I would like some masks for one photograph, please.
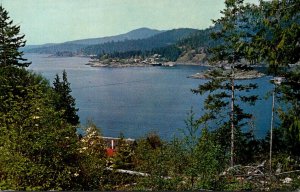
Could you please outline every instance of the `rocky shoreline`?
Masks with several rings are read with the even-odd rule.
[[[203,63],[189,62],[185,63],[177,62],[172,62],[152,63],[137,62],[135,63],[126,63],[116,62],[104,63],[100,61],[90,61],[90,62],[86,64],[92,67],[96,67],[117,68],[138,67],[153,67],[157,66],[170,67],[181,65],[192,66],[198,66],[213,67],[207,63]],[[234,79],[240,80],[249,79],[261,78],[261,77],[265,76],[265,74],[255,70],[237,70],[236,72],[235,70],[235,75]],[[188,76],[188,78],[199,79],[211,79],[214,77],[210,75],[211,70],[209,70],[205,72],[198,73]],[[223,70],[219,69],[222,75],[220,76],[226,76],[230,75],[230,70]],[[220,77],[218,78],[222,78],[224,77]]]
[[[114,63],[106,64],[99,62],[88,62],[90,63],[85,64],[90,66],[93,67],[101,67],[116,68],[134,67],[149,67],[153,65],[151,65],[140,63],[136,63],[132,64],[128,63]]]
[[[265,76],[265,74],[257,71],[255,70],[245,71],[241,70],[239,71],[235,71],[234,75],[234,79],[240,80],[251,79],[260,78],[264,76]],[[188,78],[199,79],[210,79],[215,78],[208,72],[204,72],[202,73],[198,73],[188,76]],[[223,78],[231,72],[228,70],[224,70],[222,73],[224,76],[216,77],[219,78]]]
[[[179,62],[170,62],[152,63],[144,63],[140,62],[134,63],[123,63],[117,62],[105,63],[97,61],[90,61],[90,62],[86,64],[92,67],[101,67],[116,68],[135,67],[147,67],[160,66],[171,67],[180,65],[199,66],[204,66],[209,67],[210,65],[206,63],[201,63],[189,62],[185,63]]]

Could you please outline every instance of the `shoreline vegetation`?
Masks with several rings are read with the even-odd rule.
[[[172,61],[164,62],[151,63],[141,62],[136,62],[132,63],[128,62],[114,62],[106,63],[99,61],[92,61],[94,60],[90,61],[85,65],[88,65],[92,67],[106,67],[115,68],[134,67],[153,67],[158,66],[173,67],[177,65],[181,65],[200,66],[206,66],[208,67],[211,66],[206,63],[186,62],[187,63],[177,62],[170,62]]]
[[[228,68],[227,64],[222,64],[216,67],[208,64],[207,62],[187,62],[183,63],[179,62],[170,62],[172,61],[164,62],[158,62],[154,63],[144,62],[119,62],[115,61],[107,62],[102,62],[98,60],[91,60],[85,65],[88,65],[92,67],[98,67],[117,68],[138,67],[153,67],[160,66],[164,67],[185,66],[200,66],[216,68],[224,74],[225,76],[229,74],[231,70],[226,68]],[[261,78],[261,77],[265,76],[265,74],[253,69],[254,70],[238,70],[236,71],[234,79],[240,80],[249,79]],[[210,74],[211,70],[206,71],[198,73],[188,76],[187,78],[198,79],[211,79],[212,77]]]
[[[234,79],[238,80],[253,79],[264,77],[266,74],[260,72],[256,70],[237,70],[234,75]],[[211,79],[215,78],[209,73],[211,72],[210,70],[207,72],[198,73],[188,76],[188,78],[199,79]],[[226,76],[226,75],[228,76],[230,72],[230,70],[224,69],[226,70],[222,71],[223,75]]]
[[[123,58],[117,57],[112,57],[107,54],[105,54],[100,57],[96,58],[91,57],[91,60],[86,64],[92,67],[109,67],[113,68],[132,67],[144,67],[159,66],[172,67],[176,65],[184,65],[205,66],[210,66],[208,62],[206,60],[202,59],[196,59],[198,60],[184,58],[186,59],[179,58],[172,60],[169,59],[159,54],[155,54],[147,56],[135,56]]]
[[[201,72],[187,76],[187,78],[196,79],[211,79],[212,77],[210,74],[213,68],[220,71],[225,75],[229,73],[230,71],[228,63],[219,63],[216,65],[212,65],[207,62],[201,61],[197,62],[193,61],[179,61],[181,62],[175,61],[176,62],[170,61],[163,61],[151,62],[151,58],[144,61],[137,60],[131,59],[123,60],[125,59],[119,60],[111,59],[103,61],[96,59],[91,59],[86,65],[93,67],[117,68],[140,67],[157,67],[159,66],[164,67],[187,66],[201,66],[211,68],[207,71]],[[252,70],[238,70],[235,74],[235,79],[239,80],[252,79],[261,78],[267,75],[254,69]],[[50,55],[47,57],[69,57],[71,56],[64,56]],[[74,56],[70,57],[89,57],[89,56],[78,55]],[[261,67],[258,65],[250,65],[256,67]],[[243,65],[249,65],[247,63]]]

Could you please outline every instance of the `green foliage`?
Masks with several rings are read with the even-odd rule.
[[[171,61],[176,61],[180,55],[181,53],[181,51],[177,46],[173,45],[169,45],[171,46],[167,46],[159,48],[155,48],[151,50],[145,51],[140,50],[134,51],[117,52],[109,53],[109,54],[104,52],[98,55],[98,58],[103,61],[104,60],[108,59],[108,60],[113,58],[118,60],[119,59],[125,59],[136,58],[143,59],[147,57],[153,56],[155,54],[159,54],[164,60]]]
[[[261,2],[259,8],[263,15],[262,24],[263,28],[259,31],[255,37],[253,45],[255,49],[260,50],[259,54],[262,59],[269,63],[270,72],[274,75],[285,76],[285,82],[277,86],[278,94],[277,100],[279,104],[283,104],[279,110],[279,115],[281,122],[280,127],[278,130],[278,138],[274,137],[281,142],[275,145],[275,153],[283,152],[293,156],[299,156],[299,136],[300,131],[299,118],[300,114],[299,107],[299,82],[300,72],[299,67],[287,70],[289,64],[299,62],[300,54],[299,50],[300,40],[300,19],[299,10],[300,2],[296,0],[287,1],[285,0],[279,1]]]
[[[116,52],[120,52],[120,53],[124,52],[133,51],[151,51],[152,49],[169,46],[170,44],[174,44],[181,39],[187,37],[193,33],[197,31],[198,30],[192,29],[185,28],[181,29],[175,29],[171,30],[161,33],[158,34],[146,39],[130,40],[121,41],[115,42],[110,42],[102,44],[97,45],[93,45],[83,48],[84,55],[85,54],[89,55],[93,54],[97,55],[110,54]]]
[[[156,190],[176,190],[179,185],[180,180],[176,175],[181,174],[179,173],[183,170],[179,168],[182,163],[181,160],[173,157],[178,157],[181,151],[175,151],[172,145],[162,142],[157,135],[150,134],[147,138],[139,140],[135,151],[135,164],[136,170],[149,174],[149,177],[142,177],[138,179],[138,188]],[[174,161],[176,159],[179,161]]]
[[[73,186],[74,174],[77,170],[76,157],[77,136],[74,128],[59,118],[59,115],[51,104],[51,89],[47,82],[39,76],[30,73],[23,69],[19,69],[14,67],[1,68],[0,84],[1,82],[0,109],[0,128],[1,136],[0,149],[1,150],[0,161],[1,183],[9,189],[26,190],[71,189]]]
[[[214,142],[213,138],[206,128],[203,128],[201,134],[201,136],[197,145],[192,155],[191,164],[187,168],[187,170],[190,170],[192,174],[196,174],[195,188],[193,184],[191,189],[213,189],[217,186],[218,174],[223,170],[225,161],[220,156],[221,152],[221,148],[218,144]]]
[[[300,116],[300,112],[299,108],[300,102],[299,98],[300,98],[299,86],[300,80],[300,72],[299,67],[293,69],[286,74],[286,80],[281,85],[277,85],[276,93],[277,93],[278,112],[281,123],[277,130],[275,139],[279,140],[278,145],[276,142],[274,152],[280,152],[287,153],[293,156],[300,156],[299,150],[300,144],[300,122],[299,118]]]
[[[253,39],[252,47],[259,50],[258,55],[262,61],[267,61],[270,65],[271,71],[277,73],[280,66],[285,66],[288,64],[298,62],[300,57],[299,52],[300,47],[299,43],[300,37],[300,19],[299,10],[300,2],[297,0],[290,0],[292,1],[282,0],[278,1],[274,0],[272,1],[261,1],[259,7],[257,8],[262,15],[260,21],[261,29],[257,33]]]
[[[25,42],[24,37],[25,36],[20,34],[20,26],[14,25],[13,26],[13,22],[8,15],[8,13],[0,4],[0,67],[15,66],[22,67],[26,67],[31,63],[25,62],[27,60],[23,58],[23,52],[18,49],[25,46]]]
[[[244,6],[243,4],[243,0],[226,0],[225,2],[226,8],[220,12],[224,15],[219,20],[214,21],[215,25],[219,25],[220,29],[218,31],[210,33],[212,38],[219,41],[220,43],[210,49],[211,53],[211,61],[227,61],[230,63],[235,63],[241,60],[244,56],[243,47],[243,43],[242,39],[247,37],[247,34],[244,33],[242,29],[243,24],[239,21],[243,18],[242,10]]]
[[[207,48],[210,47],[211,47],[217,43],[221,43],[218,41],[214,41],[210,36],[211,33],[217,31],[219,27],[217,26],[213,26],[213,27],[203,30],[201,30],[195,33],[190,36],[179,41],[177,44],[180,47],[184,47],[188,49],[197,49],[203,47]]]
[[[79,145],[79,160],[78,158],[79,165],[79,169],[76,173],[77,178],[77,182],[80,186],[79,190],[103,190],[105,186],[104,185],[104,179],[103,177],[106,165],[106,150],[105,144],[102,138],[101,139],[101,134],[98,128],[91,122],[89,122],[85,131],[85,136],[80,140]]]
[[[192,110],[191,110],[187,120],[186,121],[186,130],[187,132],[184,137],[182,144],[186,162],[183,174],[189,179],[186,182],[186,189],[190,190],[201,189],[215,189],[218,178],[218,174],[224,167],[225,160],[220,157],[221,152],[221,148],[213,139],[212,134],[208,132],[206,125],[200,130],[200,126],[199,122],[194,119],[194,114]]]
[[[186,149],[188,152],[193,153],[193,151],[198,142],[199,137],[200,133],[199,126],[198,122],[195,121],[195,112],[194,114],[193,109],[192,107],[188,114],[188,118],[185,121],[185,125],[186,125],[185,129],[182,130],[183,134],[184,134],[184,138],[183,138]]]
[[[228,182],[224,181],[222,190],[227,191],[251,191],[254,187],[250,182],[244,181],[240,181],[236,179],[235,179]]]
[[[115,149],[116,151],[116,153],[112,159],[112,163],[111,167],[118,169],[125,169],[130,170],[134,168],[134,154],[135,156],[134,149],[134,143],[127,141],[123,138],[125,137],[121,135],[119,138],[118,143]]]
[[[64,69],[62,76],[62,81],[60,81],[60,78],[57,73],[53,83],[54,87],[53,89],[55,94],[55,100],[54,104],[56,110],[62,112],[61,117],[63,118],[69,123],[74,126],[78,125],[79,123],[79,117],[77,114],[78,109],[76,107],[75,100],[70,93],[71,93],[70,83],[68,82],[67,78],[67,74],[65,70]]]
[[[194,113],[191,111],[186,122],[187,126],[185,132],[185,136],[181,139],[174,139],[168,143],[160,141],[156,135],[150,134],[147,138],[139,140],[135,151],[135,168],[140,171],[148,174],[150,176],[137,179],[138,185],[135,189],[166,190],[188,190],[211,189],[217,189],[219,185],[218,183],[219,179],[218,174],[223,170],[225,161],[220,156],[221,148],[213,139],[212,134],[208,132],[206,128],[203,127],[201,137],[198,124],[194,119]]]
[[[231,166],[235,162],[245,163],[250,160],[248,157],[242,157],[242,154],[252,151],[257,143],[252,141],[254,138],[253,133],[243,133],[242,129],[247,123],[247,119],[251,119],[252,115],[244,112],[242,108],[236,104],[238,100],[243,103],[247,103],[253,106],[258,98],[256,95],[247,95],[242,92],[248,92],[258,87],[254,84],[237,84],[235,81],[235,74],[238,67],[237,63],[244,59],[253,60],[254,51],[249,48],[256,30],[253,24],[254,20],[259,16],[253,6],[244,4],[243,0],[225,0],[226,8],[220,12],[224,15],[219,19],[214,21],[215,25],[220,26],[219,30],[211,32],[212,38],[221,42],[210,49],[210,60],[214,62],[226,62],[231,64],[231,69],[229,73],[226,73],[216,70],[209,72],[211,80],[203,85],[200,85],[198,89],[193,90],[194,93],[203,95],[207,92],[210,93],[205,101],[204,108],[207,111],[203,117],[198,120],[202,123],[206,123],[210,121],[210,125],[215,131],[215,138],[223,148],[225,158],[230,150],[231,159]],[[231,111],[227,110],[231,107]],[[242,150],[247,149],[247,152]]]
[[[247,120],[251,119],[252,115],[243,111],[243,110],[237,103],[238,100],[243,103],[247,103],[251,105],[255,103],[259,96],[253,95],[247,95],[242,92],[248,92],[258,87],[256,86],[258,85],[252,84],[233,83],[232,77],[229,75],[225,75],[218,70],[213,70],[209,72],[212,79],[202,85],[199,85],[198,89],[193,89],[192,92],[196,94],[205,95],[203,94],[209,93],[204,103],[204,110],[207,112],[197,121],[202,124],[203,124],[208,128],[210,127],[214,132],[214,136],[219,145],[221,146],[223,151],[224,159],[226,158],[230,150],[232,140],[231,139],[232,123],[234,126],[234,134],[235,138],[234,141],[236,145],[234,154],[236,163],[246,162],[247,158],[243,158],[238,154],[248,154],[240,151],[246,149],[246,144],[251,142],[249,141],[253,139],[253,134],[248,133],[243,133],[242,128],[247,125]],[[233,112],[231,108],[230,110],[230,105],[234,105]],[[249,152],[254,149],[253,148],[249,148]],[[250,138],[246,136],[249,134]]]
[[[176,61],[178,59],[182,52],[182,50],[175,45],[173,45],[169,46],[160,48],[153,49],[152,51],[148,52],[153,55],[154,54],[158,54],[162,56],[164,58],[168,60],[166,61]]]

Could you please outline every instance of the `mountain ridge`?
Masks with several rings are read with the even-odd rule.
[[[200,30],[188,28],[180,28],[178,29],[174,29],[163,32],[155,35],[146,39],[128,40],[126,40],[122,42],[113,42],[107,43],[88,46],[84,48],[83,49],[83,53],[87,55],[98,55],[104,53],[122,52],[131,51],[145,51],[150,50],[156,48],[165,47],[174,44],[180,40],[189,36],[194,33],[198,32]]]
[[[89,55],[93,55],[101,53],[104,51],[109,53],[117,51],[121,51],[136,50],[140,49],[142,50],[166,46],[174,43],[182,38],[186,37],[192,33],[198,31],[197,29],[183,28],[168,30],[159,30],[147,28],[144,27],[130,31],[126,33],[114,36],[95,38],[84,39],[69,41],[62,43],[54,44],[50,43],[42,45],[30,45],[24,48],[24,52],[33,53],[40,53],[64,55],[78,55],[82,54]]]
[[[43,49],[47,47],[63,45],[69,44],[78,45],[84,46],[84,45],[88,46],[89,45],[102,44],[107,42],[118,41],[130,40],[137,39],[145,39],[165,31],[165,30],[150,29],[150,28],[143,27],[141,28],[135,29],[128,32],[117,35],[101,37],[73,40],[60,43],[48,43],[37,45],[27,45],[22,49],[26,52],[34,52],[36,48],[37,49],[43,48],[41,49]],[[66,51],[68,50],[63,50]]]
[[[97,38],[91,38],[76,40],[64,42],[64,43],[81,44],[88,45],[101,44],[112,41],[123,41],[129,39],[127,40],[141,39],[145,39],[160,33],[165,31],[162,30],[152,29],[144,27],[141,28],[135,29],[128,32],[117,35],[101,37]]]

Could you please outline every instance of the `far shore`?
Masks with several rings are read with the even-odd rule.
[[[118,62],[104,63],[97,61],[90,61],[90,62],[86,64],[92,67],[101,67],[116,68],[135,67],[149,67],[160,66],[167,67],[180,66],[178,65],[184,66],[182,65],[189,66],[205,66],[209,67],[210,65],[207,63],[186,62],[162,62],[158,64],[159,63],[140,63],[142,62],[134,63],[122,63]]]

